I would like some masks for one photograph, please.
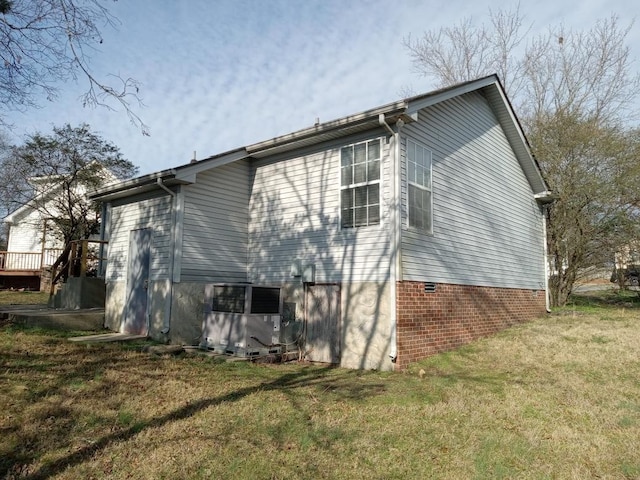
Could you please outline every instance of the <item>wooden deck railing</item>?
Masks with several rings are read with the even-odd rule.
[[[96,276],[102,276],[101,268],[105,259],[102,255],[107,241],[91,240],[82,240],[70,241],[51,266],[51,275],[50,292],[53,294],[56,283],[61,280],[65,281],[69,277],[85,277],[90,273]]]
[[[0,251],[0,271],[39,271],[46,267],[52,266],[64,249],[45,249],[43,253],[23,252],[18,252]]]

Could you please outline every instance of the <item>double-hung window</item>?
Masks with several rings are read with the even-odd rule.
[[[341,227],[348,228],[380,224],[380,172],[381,150],[380,140],[377,139],[348,146],[342,148],[340,153],[341,157]]]
[[[407,169],[408,191],[408,206],[409,226],[424,230],[430,233],[432,232],[432,158],[431,151],[408,138],[407,143]]]

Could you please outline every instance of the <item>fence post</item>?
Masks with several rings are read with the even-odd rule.
[[[44,219],[43,231],[42,240],[41,250],[40,267],[39,267],[41,272],[42,271],[44,267],[45,263],[45,249],[46,245],[47,225],[47,219]]]
[[[67,278],[72,277],[73,275],[73,266],[75,262],[77,250],[77,242],[73,241],[71,243],[70,241],[71,247],[68,264],[67,271]]]
[[[82,240],[81,249],[81,254],[80,277],[84,277],[86,276],[87,268],[88,246],[88,240],[84,239],[86,240]]]

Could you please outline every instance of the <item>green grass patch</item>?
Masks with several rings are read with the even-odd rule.
[[[621,308],[640,309],[640,295],[638,291],[630,290],[607,289],[607,290],[572,294],[566,306],[559,310],[575,310],[583,312],[594,312],[600,314],[604,313],[602,309],[613,308]]]
[[[348,370],[305,364],[263,365],[244,362],[226,362],[199,355],[159,356],[143,352],[146,343],[77,345],[51,331],[4,326],[0,328],[0,478],[276,478],[350,479],[459,478],[482,479],[507,478],[635,478],[639,477],[640,425],[640,364],[637,359],[640,331],[636,310],[610,302],[578,315],[554,315],[516,327],[453,352],[433,356],[399,373]]]

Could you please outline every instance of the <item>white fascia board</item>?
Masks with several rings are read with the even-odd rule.
[[[412,115],[423,109],[461,95],[475,91],[493,84],[497,84],[498,79],[495,74],[490,76],[446,89],[438,93],[415,97],[408,99],[408,106],[406,112],[407,115]]]
[[[324,135],[329,133],[343,130],[348,132],[348,128],[355,125],[371,123],[373,126],[378,125],[378,119],[380,114],[389,115],[400,115],[404,114],[406,107],[406,102],[402,101],[392,103],[359,113],[316,125],[314,126],[268,140],[247,146],[246,149],[249,154],[258,154],[288,144],[295,145],[299,142],[311,138],[317,138],[318,142],[322,140]]]
[[[165,180],[170,178],[174,178],[176,173],[174,169],[170,169],[126,180],[103,187],[97,189],[87,194],[88,198],[96,200],[113,195],[114,194],[130,190],[132,191],[142,186],[150,184],[155,184],[158,178]]]
[[[237,150],[232,151],[208,158],[192,163],[176,168],[176,172],[175,179],[187,183],[195,183],[197,174],[205,171],[244,159],[250,157],[245,148],[242,148]]]
[[[548,190],[543,192],[535,194],[534,198],[538,203],[543,204],[549,204],[555,202],[558,198],[558,196],[552,192]]]
[[[10,214],[3,218],[3,222],[11,225],[11,224],[15,223],[16,219],[16,217],[20,216],[26,209],[31,208],[27,205],[23,205],[14,211]]]
[[[497,81],[493,87],[501,100],[498,105],[493,102],[492,108],[507,115],[511,128],[507,128],[503,125],[506,135],[510,136],[509,141],[513,144],[519,147],[514,149],[520,156],[524,156],[520,161],[526,161],[529,165],[528,172],[535,172],[534,178],[529,178],[530,183],[536,194],[541,193],[547,193],[548,187],[543,177],[539,167],[531,151],[530,147],[520,123],[503,89]]]
[[[16,222],[16,218],[26,213],[30,210],[34,210],[36,208],[33,204],[38,201],[43,201],[47,195],[51,196],[59,190],[61,190],[60,184],[56,184],[49,190],[42,192],[37,193],[34,197],[30,199],[24,204],[6,216],[3,221],[10,224]]]

